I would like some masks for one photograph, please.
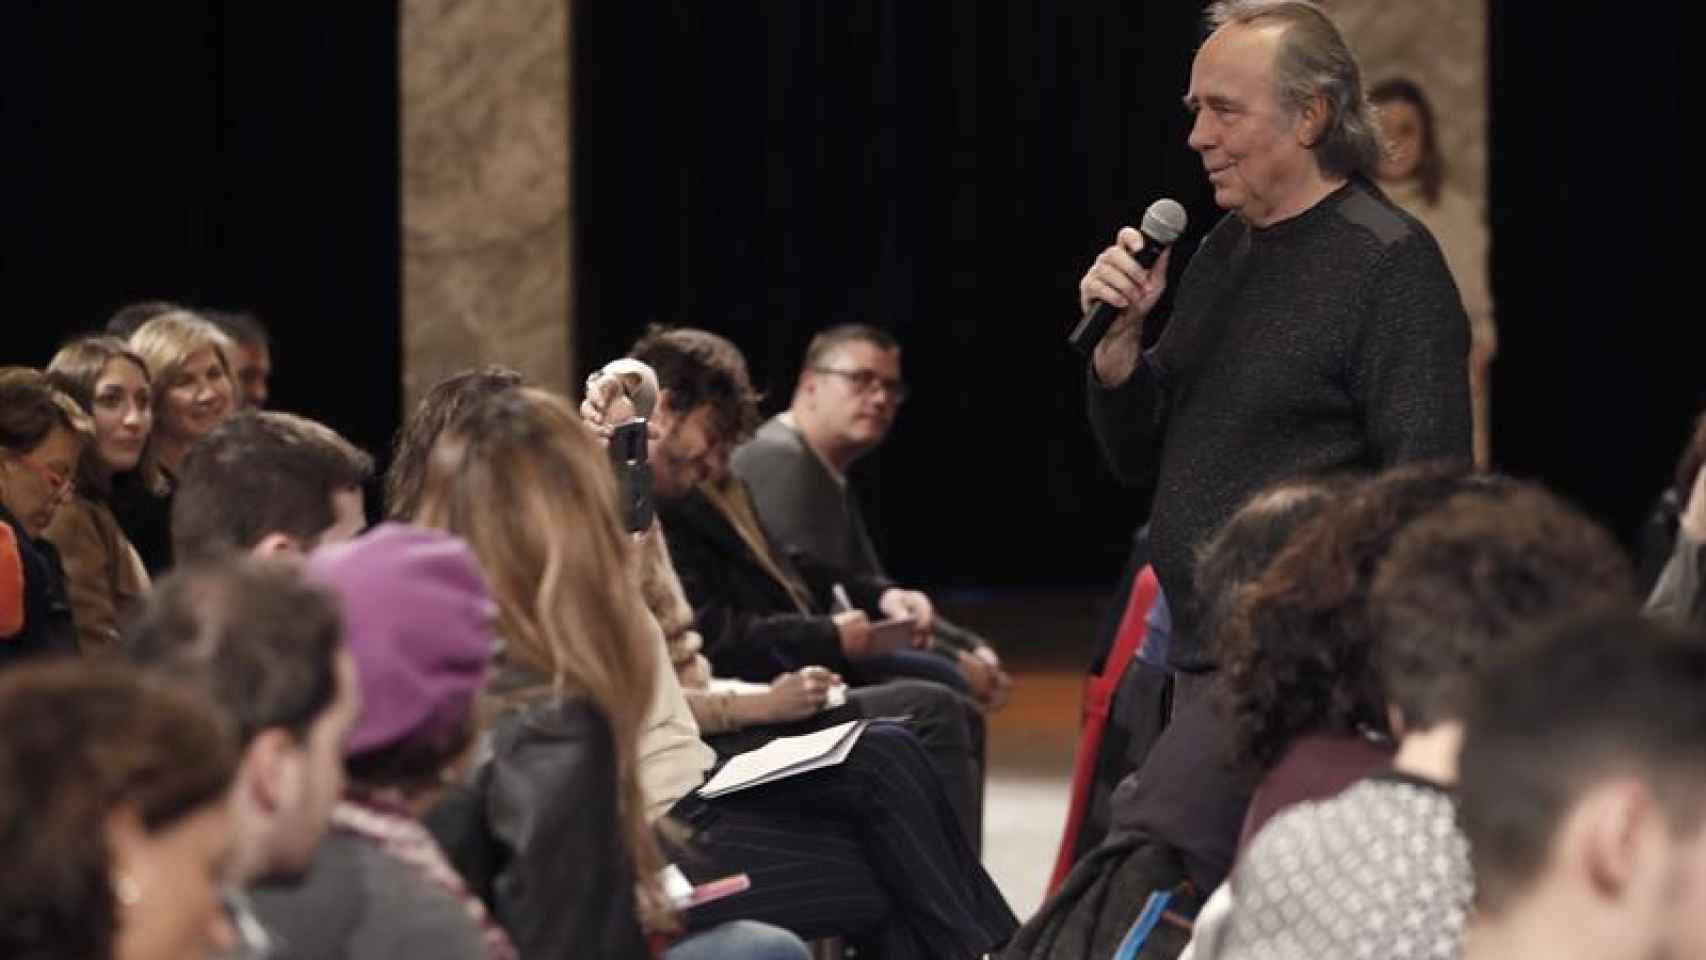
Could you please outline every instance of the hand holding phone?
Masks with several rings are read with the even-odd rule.
[[[609,440],[608,450],[616,476],[618,491],[618,505],[626,531],[640,532],[651,528],[655,511],[652,492],[652,476],[648,459],[647,420],[633,419],[614,428]]]

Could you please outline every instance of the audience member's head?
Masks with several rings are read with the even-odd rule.
[[[796,423],[813,446],[841,471],[883,441],[906,397],[906,387],[901,378],[901,348],[895,339],[883,330],[864,324],[844,324],[822,331],[809,341],[790,408]]]
[[[233,346],[229,359],[236,382],[237,399],[241,407],[259,409],[265,407],[269,396],[270,378],[272,373],[271,340],[266,328],[254,314],[246,312],[204,311],[205,317],[224,333]]]
[[[234,390],[227,362],[228,340],[213,326],[190,311],[176,310],[153,316],[129,338],[129,346],[141,357],[152,376],[154,404],[154,436],[143,463],[148,482],[156,484],[160,467],[174,475],[186,450],[235,410]]]
[[[649,457],[653,473],[655,492],[661,497],[683,497],[701,483],[726,470],[728,453],[755,430],[758,423],[757,393],[753,390],[745,359],[737,347],[724,337],[700,329],[651,327],[629,352],[629,356],[650,366],[657,376],[659,392],[653,415]]]
[[[1468,940],[1470,958],[1590,958],[1605,960],[1706,956],[1706,719],[1706,642],[1627,612],[1599,614],[1554,627],[1535,640],[1488,662],[1470,692],[1465,746],[1462,750],[1459,818],[1471,846],[1479,914]]]
[[[495,649],[495,609],[474,554],[462,540],[440,530],[386,523],[357,540],[317,550],[307,565],[308,578],[335,594],[340,601],[346,646],[355,664],[363,707],[345,748],[351,790],[398,793],[410,804],[424,807],[444,787],[445,776],[467,753],[475,731],[474,705]]]
[[[1430,205],[1438,203],[1445,176],[1445,160],[1438,141],[1433,110],[1420,86],[1407,78],[1392,78],[1374,86],[1370,92],[1370,100],[1377,108],[1383,140],[1383,152],[1377,171],[1379,180],[1391,183],[1416,182],[1425,201]]]
[[[524,382],[523,374],[505,367],[492,365],[452,375],[436,384],[422,397],[396,435],[385,484],[386,516],[396,520],[410,521],[417,511],[429,456],[443,429],[484,398],[521,386]]]
[[[498,609],[498,632],[504,642],[503,664],[539,678],[544,687],[588,697],[610,721],[619,765],[618,793],[627,844],[639,877],[653,877],[660,858],[646,817],[636,772],[638,735],[650,704],[661,642],[646,628],[651,622],[633,579],[631,543],[617,515],[615,479],[605,452],[565,399],[533,388],[515,388],[481,399],[446,428],[428,462],[415,522],[449,531],[465,539],[480,561]]]
[[[0,955],[12,960],[91,958],[122,960],[176,960],[227,951],[235,944],[220,898],[233,830],[227,799],[236,760],[229,725],[202,697],[153,681],[119,664],[70,661],[17,667],[0,676],[0,853]]]
[[[92,335],[69,342],[54,355],[46,372],[54,386],[70,397],[92,418],[94,441],[80,461],[77,486],[86,495],[100,499],[109,493],[113,476],[136,469],[142,458],[151,432],[153,416],[151,379],[144,361],[124,341],[112,336]]]
[[[53,388],[46,374],[26,367],[0,367],[0,508],[11,514],[31,537],[39,537],[72,492],[82,452],[95,433],[89,419],[70,397]]]
[[[336,598],[305,581],[299,566],[236,557],[220,563],[182,566],[156,585],[125,632],[123,647],[134,664],[205,694],[231,718],[238,735],[240,758],[232,800],[238,834],[231,879],[241,883],[295,876],[307,868],[343,786],[343,747],[360,709],[353,662],[342,646]]]
[[[185,310],[179,305],[168,301],[150,300],[128,304],[118,309],[106,322],[103,332],[111,336],[126,340],[148,321],[161,314]]]
[[[1301,527],[1257,580],[1241,590],[1238,606],[1213,637],[1213,650],[1220,663],[1227,704],[1234,722],[1239,755],[1265,768],[1278,761],[1294,739],[1303,734],[1386,730],[1386,710],[1370,652],[1373,638],[1366,605],[1377,565],[1404,526],[1462,489],[1502,482],[1470,474],[1464,465],[1422,464],[1391,470],[1348,491],[1333,508]]]
[[[1372,584],[1369,606],[1375,637],[1375,658],[1391,716],[1400,735],[1462,721],[1467,688],[1480,661],[1529,630],[1571,612],[1633,602],[1632,575],[1625,553],[1604,530],[1538,486],[1508,482],[1502,486],[1462,491],[1410,524],[1396,537]]]
[[[372,459],[329,428],[305,418],[274,411],[242,411],[214,429],[184,457],[171,516],[173,551],[178,563],[213,558],[235,551],[248,551],[258,555],[305,554],[319,544],[348,540],[365,526],[362,486],[372,476]]]

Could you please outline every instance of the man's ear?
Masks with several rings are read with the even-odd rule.
[[[1300,144],[1307,148],[1314,148],[1323,137],[1331,117],[1331,112],[1323,95],[1317,92],[1305,102],[1299,112],[1299,120],[1297,134]]]
[[[1595,894],[1609,900],[1622,900],[1639,878],[1644,858],[1650,857],[1663,842],[1662,815],[1647,784],[1631,778],[1621,778],[1595,786],[1588,792],[1572,818],[1579,833],[1583,862],[1589,883]]]
[[[266,729],[257,734],[244,752],[239,772],[240,789],[245,791],[248,801],[263,813],[274,814],[286,805],[297,762],[298,744],[287,730],[275,727]]]
[[[260,559],[301,558],[305,553],[300,543],[295,538],[281,532],[273,532],[263,536],[250,550],[250,557]]]

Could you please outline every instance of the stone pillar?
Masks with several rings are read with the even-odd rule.
[[[515,367],[541,386],[564,391],[571,375],[571,259],[568,202],[570,130],[568,0],[403,0],[400,10],[403,260],[403,371],[405,414],[428,388],[444,376],[476,364],[499,363]]]
[[[1407,0],[1401,4],[1383,0],[1328,0],[1323,5],[1330,10],[1357,55],[1370,85],[1400,74],[1420,84],[1434,108],[1441,147],[1448,165],[1447,181],[1484,209],[1486,190],[1487,100],[1486,12],[1483,0]]]

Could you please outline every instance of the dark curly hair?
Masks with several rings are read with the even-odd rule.
[[[1232,721],[1237,756],[1265,770],[1273,765],[1297,736],[1315,731],[1385,730],[1385,703],[1373,665],[1367,599],[1378,566],[1400,529],[1461,490],[1509,482],[1471,473],[1467,463],[1437,462],[1395,468],[1365,483],[1297,532],[1257,581],[1244,588],[1216,638],[1222,671],[1221,696]]]
[[[668,391],[668,408],[677,415],[685,415],[702,405],[709,404],[722,441],[735,445],[749,437],[759,425],[758,405],[762,396],[753,388],[744,355],[731,341],[717,334],[695,328],[671,328],[653,324],[631,348],[628,357],[649,364],[656,373],[660,391]]]
[[[105,825],[112,813],[129,808],[147,832],[155,833],[222,800],[234,775],[236,754],[229,726],[213,706],[191,692],[158,682],[118,664],[79,660],[15,667],[0,681],[0,814],[0,847],[6,866],[0,873],[0,956],[15,960],[112,957],[117,928],[112,857]]]
[[[1395,540],[1370,589],[1369,611],[1375,634],[1376,664],[1388,702],[1400,710],[1406,728],[1419,731],[1462,716],[1472,674],[1483,659],[1530,629],[1571,613],[1633,604],[1633,578],[1627,556],[1606,531],[1555,496],[1533,484],[1513,482],[1504,488],[1463,491],[1407,527]]]

